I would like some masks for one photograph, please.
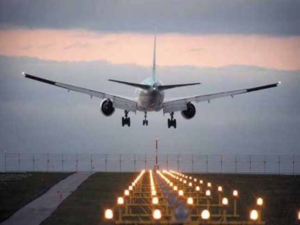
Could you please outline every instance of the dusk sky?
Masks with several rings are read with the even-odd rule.
[[[103,1],[55,0],[41,1],[25,0],[0,0],[0,138],[1,150],[10,152],[129,153],[151,153],[154,147],[154,138],[159,137],[162,153],[237,154],[298,154],[300,146],[300,87],[300,1],[292,0],[267,0],[263,1],[235,0],[191,0],[187,1],[171,0],[160,1],[156,0]],[[268,84],[282,81],[282,85],[276,88],[230,98],[220,99],[208,103],[198,103],[196,117],[189,121],[183,119],[180,113],[174,114],[178,124],[177,130],[167,128],[167,120],[170,116],[162,113],[149,113],[149,127],[142,127],[143,113],[130,114],[132,127],[121,128],[121,118],[124,112],[118,109],[112,117],[107,118],[102,115],[99,108],[101,100],[50,86],[25,79],[20,73],[23,71],[49,79],[134,98],[134,88],[108,82],[109,78],[135,82],[140,82],[151,75],[153,48],[153,39],[155,30],[157,34],[157,76],[164,84],[198,82],[202,82],[200,86],[175,89],[166,92],[166,98],[212,93]]]

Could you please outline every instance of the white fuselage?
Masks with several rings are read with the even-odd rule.
[[[163,106],[164,96],[164,91],[159,90],[158,87],[159,86],[163,84],[161,82],[157,80],[153,80],[153,78],[148,78],[142,82],[142,84],[146,84],[151,86],[150,90],[137,89],[138,96],[137,99],[137,109],[140,111],[145,111],[143,112],[150,111],[159,111],[161,110]]]

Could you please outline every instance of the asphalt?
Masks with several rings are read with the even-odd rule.
[[[65,179],[59,182],[51,188],[44,194],[38,198],[26,205],[15,213],[8,219],[1,223],[1,225],[38,225],[53,213],[62,202],[66,198],[76,190],[78,186],[88,178],[92,173],[84,172],[79,172],[81,173],[76,173],[69,176]]]

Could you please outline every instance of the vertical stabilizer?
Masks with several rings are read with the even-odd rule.
[[[153,60],[153,66],[152,77],[154,81],[155,79],[156,65],[156,34],[155,32],[154,41],[154,45]]]

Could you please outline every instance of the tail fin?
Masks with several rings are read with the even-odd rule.
[[[154,45],[153,60],[153,64],[152,77],[154,81],[155,79],[156,65],[156,33],[155,31],[154,41]]]

